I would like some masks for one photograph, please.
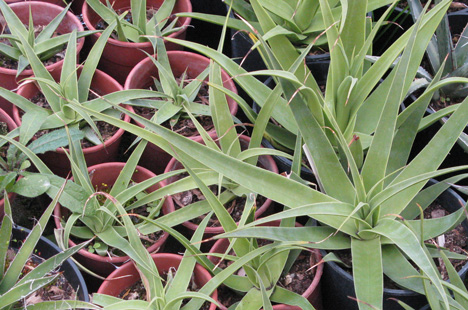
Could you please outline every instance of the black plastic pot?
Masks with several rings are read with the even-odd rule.
[[[355,297],[354,286],[352,275],[347,272],[337,264],[333,262],[326,262],[324,270],[324,275],[322,279],[322,289],[324,309],[336,309],[357,310],[358,306],[356,301],[347,297],[350,296]],[[420,308],[427,304],[426,296],[407,290],[384,289],[383,306],[384,310],[403,309],[393,300],[389,300],[389,298],[394,298],[404,302],[416,309]],[[456,192],[451,189],[447,189],[435,200],[449,212],[454,212],[466,203]],[[468,263],[458,272],[463,280],[468,272]],[[461,223],[468,233],[468,223],[466,219]],[[432,185],[438,181],[430,180],[428,185]],[[323,257],[327,253],[322,250]]]
[[[385,25],[381,26],[375,38],[373,44],[373,55],[381,55],[407,30],[414,24],[413,20],[411,16],[408,11],[398,7],[395,7],[393,11],[388,15],[386,19],[389,23]],[[376,10],[370,14],[373,20],[374,21],[378,21],[385,12],[389,6],[385,6]]]
[[[82,275],[75,263],[70,259],[68,259],[61,265],[60,269],[63,273],[65,277],[77,293],[77,299],[83,301],[90,301],[87,287]],[[40,253],[40,257],[47,259],[57,254],[62,251],[58,246],[48,239],[42,236],[37,243],[35,250],[35,253]],[[17,225],[13,227],[12,233],[12,237],[10,242],[10,246],[16,248],[20,248],[22,241],[32,232],[28,229]]]
[[[329,65],[329,61],[318,61],[307,59],[306,63],[311,71],[318,84],[324,85],[326,82]],[[292,165],[292,161],[287,158],[279,156],[272,156],[277,164],[280,173],[285,172],[290,172]],[[312,171],[308,167],[302,166],[301,171],[301,177],[305,180],[316,183],[316,179]],[[267,139],[263,139],[262,144],[264,147],[273,149],[275,148]],[[269,77],[264,83],[271,88],[275,87],[274,86],[273,78]],[[254,101],[252,109],[258,114],[259,107]]]
[[[191,26],[187,28],[186,40],[206,45],[212,48],[217,49],[222,31],[222,27],[208,22],[193,18],[191,22]],[[216,0],[191,0],[192,8],[193,12],[226,16],[227,13],[226,6],[222,1]],[[229,33],[224,43],[223,53],[229,56],[231,51],[231,47]]]

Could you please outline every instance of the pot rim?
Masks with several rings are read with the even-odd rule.
[[[64,8],[55,4],[39,1],[22,1],[9,4],[12,9],[21,6],[44,6],[49,8],[47,9],[52,11],[56,10],[58,15]],[[84,31],[83,25],[75,15],[68,10],[62,22],[67,21],[67,17],[71,24],[72,23],[78,26],[77,31]],[[64,59],[50,65],[46,66],[46,69],[50,72],[58,69],[63,66]],[[0,73],[8,75],[12,75],[16,76],[17,70],[5,68],[0,66]],[[27,77],[32,76],[34,73],[32,69],[26,69],[17,77],[21,79]],[[78,56],[84,44],[85,38],[78,38],[77,45],[77,54]]]

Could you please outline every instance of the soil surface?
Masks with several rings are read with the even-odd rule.
[[[189,205],[198,201],[206,200],[200,189],[193,189],[193,190],[177,193],[173,195],[174,200],[176,209]],[[229,202],[224,205],[235,222],[239,222],[242,216],[246,201],[246,197],[238,197],[233,200]],[[219,227],[221,226],[218,219],[214,215],[209,221],[207,227]],[[256,203],[257,209],[262,206],[266,202],[266,198],[262,196],[257,196]],[[204,215],[189,221],[195,224],[200,224],[206,215]],[[211,186],[209,187],[215,195],[218,193],[218,186]]]

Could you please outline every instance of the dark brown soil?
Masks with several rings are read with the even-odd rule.
[[[201,200],[205,200],[205,197],[199,189],[195,189],[179,193],[173,195],[174,200],[176,209],[183,207]],[[235,222],[240,221],[245,206],[246,198],[242,197],[238,197],[224,205]],[[210,219],[207,227],[217,227],[221,226],[217,218],[214,217]],[[265,203],[266,198],[262,196],[257,196],[256,203],[257,209]],[[205,215],[193,219],[189,222],[196,224],[200,224],[203,219],[204,219]],[[210,186],[210,188],[213,192],[213,193],[217,194],[217,186]]]
[[[280,285],[286,289],[297,293],[298,294],[303,294],[307,289],[311,285],[315,275],[315,269],[308,270],[311,268],[310,261],[311,251],[302,251],[296,260],[294,264],[287,275],[280,278]]]
[[[222,284],[217,288],[218,292],[218,300],[224,307],[228,308],[232,305],[242,300],[243,296],[230,289],[230,288],[223,284]]]
[[[57,270],[53,270],[48,276],[59,275],[54,281],[24,298],[17,307],[21,308],[41,302],[45,301],[49,301],[71,299],[76,299],[76,293],[70,283],[66,279],[64,275]],[[21,273],[23,277],[45,260],[40,257],[33,254],[26,263]],[[7,264],[9,264],[14,258],[17,252],[14,248],[7,251]]]
[[[452,230],[444,234],[445,243],[438,245],[446,248],[452,252],[464,255],[468,255],[468,237],[464,227],[460,224]],[[451,214],[439,205],[434,203],[427,208],[424,212],[424,218],[428,219],[431,218],[438,218]],[[448,276],[447,271],[442,259],[437,260],[439,270],[444,280],[448,280]],[[466,260],[450,260],[452,264],[458,272],[466,264]],[[434,243],[438,240],[433,240]]]

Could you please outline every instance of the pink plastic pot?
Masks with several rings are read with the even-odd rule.
[[[117,160],[118,150],[124,130],[120,128],[114,135],[102,144],[82,149],[88,166]],[[65,153],[61,148],[57,148],[55,152],[47,152],[40,156],[46,165],[56,174],[63,177],[67,176],[70,170],[70,163]],[[105,95],[111,93],[122,90],[122,86],[110,76],[100,70],[96,70],[90,87],[97,93],[101,95]],[[28,99],[32,98],[40,92],[35,83],[27,83],[18,90],[18,94]],[[21,125],[21,118],[18,107],[13,106],[13,118],[18,125]],[[123,119],[126,122],[130,122],[130,117],[126,114]],[[132,107],[125,106],[128,110],[133,111]]]
[[[318,310],[322,310],[322,302],[321,285],[320,285],[323,272],[324,264],[318,264],[315,268],[315,276],[311,284],[302,295],[305,298]],[[220,239],[215,242],[209,253],[217,253],[221,254],[226,252],[229,246],[229,239]],[[310,266],[314,266],[322,260],[322,256],[319,250],[313,249],[313,253],[310,257]],[[283,304],[273,305],[273,309],[278,310],[302,310],[298,307]],[[269,226],[278,227],[281,221],[277,220],[267,223],[262,224],[258,226]],[[220,259],[219,257],[211,256],[207,258],[215,264],[218,264]],[[221,305],[219,309],[223,310],[227,310],[227,308]],[[302,224],[296,223],[296,227],[302,227]]]
[[[128,262],[110,274],[100,287],[97,293],[110,295],[116,297],[126,289],[130,287],[140,279],[140,276],[133,262]],[[160,274],[169,271],[170,268],[178,268],[182,259],[182,256],[174,254],[162,253],[152,254],[152,257]],[[208,271],[198,264],[196,264],[193,272],[194,280],[198,287],[201,287],[207,283],[212,277]],[[215,290],[211,296],[215,301],[218,297],[217,290]],[[216,310],[216,305],[212,303],[210,306],[209,310]]]
[[[97,254],[91,253],[85,249],[81,249],[75,256],[78,261],[84,266],[102,276],[106,276],[113,272],[116,268],[129,260],[128,256],[117,257],[101,256]],[[103,184],[107,184],[110,188],[114,183],[126,163],[116,162],[111,162],[88,167],[88,172],[93,172],[92,181],[93,186],[99,188]],[[138,165],[132,177],[133,182],[139,183],[156,176],[150,171]],[[57,228],[62,228],[61,219],[67,216],[68,210],[57,204],[54,210],[54,220]],[[147,248],[150,253],[158,252],[164,245],[169,235],[166,231],[155,244]],[[163,205],[162,210],[164,214],[166,214],[174,211],[174,207],[171,201],[166,200]],[[146,192],[150,193],[158,189],[161,185],[157,184],[147,189]],[[70,248],[76,244],[71,239],[69,243]]]
[[[195,78],[206,69],[210,62],[209,58],[194,53],[182,51],[168,51],[167,55],[173,72],[176,77],[180,76],[186,71],[188,78]],[[135,67],[130,73],[125,83],[124,89],[145,89],[154,84],[153,77],[158,77],[158,72],[157,67],[153,64],[152,59],[148,57],[139,63]],[[154,144],[149,143],[142,156],[139,164],[158,174],[163,172],[168,163],[172,157],[167,153]],[[224,87],[237,94],[237,89],[233,81],[223,69],[221,73]],[[234,115],[237,113],[238,106],[236,101],[227,96],[227,100],[231,114]],[[201,136],[197,135],[189,138],[192,139],[197,139]],[[141,128],[145,127],[141,124],[136,122]],[[214,134],[214,130],[210,133]]]
[[[258,166],[278,174],[278,169],[276,164],[272,157],[268,155],[263,155],[259,157],[259,161]],[[255,213],[255,218],[259,218],[266,215],[270,214],[272,211],[274,203],[271,199],[267,199],[262,205],[258,207]],[[218,234],[224,233],[224,229],[221,226],[217,227],[207,227],[205,230],[204,239],[208,238]],[[173,158],[168,164],[164,172],[166,173],[172,171],[183,168],[182,164]],[[188,221],[182,224],[189,230],[189,235],[193,234],[193,233],[198,227],[198,225]],[[245,149],[250,141],[250,137],[245,136],[241,135],[240,138],[241,142],[241,146]],[[165,180],[161,182],[163,186],[165,186],[176,181],[181,177],[175,176]],[[183,207],[183,205],[179,204],[171,195],[166,198],[173,200],[173,203],[179,205],[179,207]],[[202,144],[201,136],[194,140]]]
[[[23,1],[10,4],[11,9],[15,12],[22,22],[27,25],[29,21],[29,13],[31,9],[34,25],[48,25],[64,8],[51,3],[36,1]],[[33,71],[31,69],[25,70],[17,77],[17,70],[0,67],[0,86],[9,90],[16,89],[18,86],[18,82],[25,78],[33,75]],[[57,29],[58,32],[63,33],[69,33],[76,29],[78,31],[84,31],[83,26],[77,17],[70,12],[68,12]],[[46,67],[46,69],[51,73],[54,78],[58,78],[63,64],[63,60]],[[0,107],[11,116],[13,104],[1,97],[0,98]],[[77,56],[84,45],[84,38],[79,38],[77,45]]]
[[[13,120],[4,110],[0,109],[0,122],[2,122],[6,123],[9,132],[13,130],[18,127],[17,126],[16,124]],[[0,220],[3,218],[4,214],[4,207],[5,199],[3,198],[1,199],[0,200]],[[8,198],[10,202],[11,204],[16,197],[16,193],[8,193]]]
[[[108,42],[104,50],[99,64],[99,68],[112,76],[123,85],[129,73],[137,63],[146,58],[146,54],[142,51],[152,54],[155,52],[150,42],[135,43],[131,42],[124,42],[109,38]],[[88,29],[95,30],[98,22],[102,20],[100,16],[91,9],[85,1],[82,9],[83,19]],[[174,38],[185,39],[186,31],[186,27],[190,24],[191,18],[181,17],[178,24],[184,28],[168,36]],[[177,0],[172,14],[182,12],[191,12],[192,8],[190,0]],[[115,11],[130,9],[130,0],[116,0],[111,2]],[[162,5],[163,0],[147,0],[147,7],[158,8]],[[166,50],[179,50],[183,47],[173,43],[166,42]],[[93,45],[101,34],[95,34],[89,37]],[[100,1],[106,4],[105,0]]]

